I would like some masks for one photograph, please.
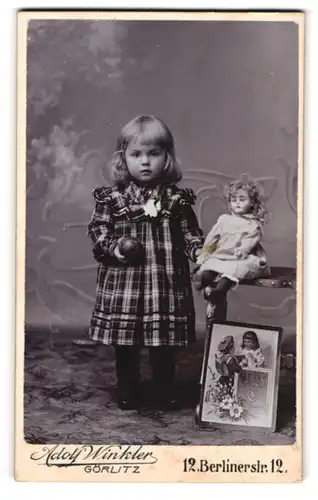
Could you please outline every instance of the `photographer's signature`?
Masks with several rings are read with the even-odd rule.
[[[49,467],[57,467],[61,468],[72,467],[83,467],[86,473],[108,473],[112,474],[125,473],[139,473],[142,466],[151,465],[155,464],[159,460],[154,455],[152,451],[146,451],[142,445],[137,446],[127,445],[106,445],[102,446],[84,445],[73,448],[61,445],[56,445],[52,446],[45,446],[31,454],[30,458],[40,464]]]

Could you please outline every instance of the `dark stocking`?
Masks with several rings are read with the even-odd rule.
[[[173,347],[167,346],[160,346],[158,347],[152,347],[149,351],[153,377],[153,385],[154,389],[153,400],[160,405],[164,406],[168,409],[176,409],[178,405],[174,395],[173,387],[175,371],[175,359],[176,349]]]
[[[118,405],[124,409],[130,409],[136,407],[139,397],[139,374],[140,348],[136,346],[116,346],[115,350],[117,379],[118,385]]]

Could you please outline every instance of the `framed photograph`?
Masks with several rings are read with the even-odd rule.
[[[278,394],[282,328],[268,326],[230,322],[214,323],[206,346],[200,402],[198,414],[198,425],[204,427],[217,427],[222,426],[246,429],[253,428],[274,432],[276,427],[277,400]]]

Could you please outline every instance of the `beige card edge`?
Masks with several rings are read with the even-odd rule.
[[[300,12],[292,13],[258,13],[168,12],[46,12],[32,12],[20,11],[17,16],[17,159],[17,242],[16,265],[16,372],[15,427],[15,480],[20,481],[44,482],[48,481],[71,482],[194,482],[206,483],[215,482],[255,483],[264,482],[298,482],[302,480],[302,343],[303,321],[303,133],[304,103],[304,14]],[[131,475],[118,474],[105,476],[97,473],[89,475],[79,468],[40,467],[30,459],[30,454],[41,451],[45,446],[26,444],[23,435],[23,382],[24,360],[24,304],[25,218],[26,213],[25,194],[26,173],[25,168],[26,146],[25,132],[26,126],[26,63],[27,29],[28,20],[41,19],[95,19],[188,20],[271,21],[293,21],[299,25],[299,137],[298,174],[297,269],[297,417],[296,443],[290,446],[243,446],[239,447],[223,446],[144,446],[142,451],[152,453],[157,459],[156,464],[150,465],[139,474]],[[286,472],[276,475],[247,472],[243,473],[224,472],[219,474],[195,472],[184,474],[183,469],[183,460],[190,456],[213,463],[229,462],[247,464],[268,463],[273,459],[282,458]],[[65,451],[72,452],[78,446],[66,444]]]

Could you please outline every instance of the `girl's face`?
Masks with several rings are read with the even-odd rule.
[[[161,177],[163,173],[166,160],[166,152],[154,143],[144,141],[141,139],[136,139],[130,141],[125,152],[125,158],[128,170],[130,174],[134,179],[143,184],[150,184]]]
[[[250,339],[244,339],[244,348],[248,350],[253,350],[255,349],[254,342]]]
[[[230,206],[232,213],[233,213],[237,215],[243,215],[249,212],[250,212],[252,205],[250,198],[247,191],[245,190],[238,190],[238,191],[232,194],[230,200]]]

